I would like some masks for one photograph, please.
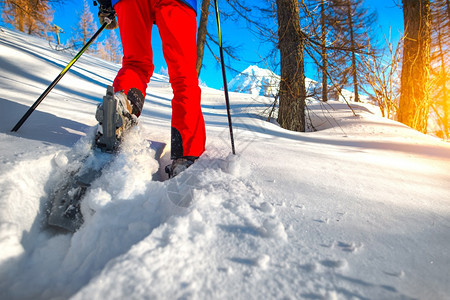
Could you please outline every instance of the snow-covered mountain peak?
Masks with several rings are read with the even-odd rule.
[[[229,90],[234,92],[245,93],[255,95],[272,97],[278,93],[280,80],[280,76],[268,69],[261,68],[255,65],[251,65],[232,79],[229,83]],[[310,78],[305,78],[305,83],[308,94],[312,94],[315,93],[318,87],[318,83]]]
[[[229,83],[229,87],[230,91],[245,93],[248,93],[253,95],[270,96],[274,95],[278,89],[280,77],[270,70],[261,68],[255,65],[251,65],[242,72],[233,78]]]
[[[242,72],[242,74],[253,75],[251,76],[261,77],[268,76],[275,77],[279,77],[275,73],[268,69],[264,69],[259,67],[255,65],[251,65]]]

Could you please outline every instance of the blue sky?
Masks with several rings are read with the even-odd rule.
[[[239,46],[238,54],[241,59],[241,62],[230,61],[231,67],[237,70],[242,71],[250,65],[260,60],[260,53],[264,52],[273,45],[261,44],[255,36],[247,30],[245,23],[237,23],[225,22],[222,17],[222,32],[224,42]],[[393,0],[366,0],[365,3],[370,8],[374,8],[377,12],[380,29],[378,30],[380,35],[389,33],[389,27],[392,27],[393,38],[398,39],[399,34],[398,32],[403,30],[403,15],[400,7],[396,6]],[[67,0],[64,5],[56,7],[54,17],[54,23],[64,29],[66,33],[61,35],[62,40],[68,39],[71,32],[71,28],[75,27],[78,21],[77,16],[74,12],[82,12],[82,0]],[[202,69],[200,79],[209,86],[215,88],[221,88],[223,85],[220,68],[213,57],[205,47],[204,67]],[[154,27],[152,41],[154,56],[155,72],[159,73],[162,68],[167,68],[162,54],[161,43],[156,25]],[[315,75],[315,71],[307,66],[306,69],[306,76],[314,79]],[[210,15],[210,29],[214,29],[214,34],[216,34],[215,20],[214,15]],[[87,0],[95,17],[98,9],[92,5],[92,0]],[[227,82],[236,74],[227,71]],[[216,45],[210,45],[218,55],[218,50]],[[264,69],[267,67],[263,63],[258,65]],[[248,0],[247,3],[251,2],[256,0]]]

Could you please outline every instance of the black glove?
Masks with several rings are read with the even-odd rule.
[[[102,25],[106,22],[107,24],[106,29],[114,29],[118,28],[118,24],[115,11],[111,3],[111,0],[96,0],[100,3],[98,15],[99,20]],[[96,1],[94,1],[94,5],[98,5]]]

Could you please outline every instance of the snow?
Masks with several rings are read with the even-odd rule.
[[[270,70],[268,69],[261,68],[255,65],[250,65],[250,66],[230,80],[228,84],[229,90],[234,92],[250,94],[254,96],[262,96],[273,97],[278,94],[278,92],[280,81],[280,77]],[[348,101],[352,101],[355,97],[353,92],[343,89],[338,93],[333,86],[329,86],[329,99],[343,102]],[[306,77],[305,80],[305,86],[306,92],[309,98],[316,98],[321,97],[322,89],[321,84],[314,80]],[[370,102],[369,97],[363,95],[359,95],[360,101],[366,103]]]
[[[84,224],[75,234],[66,234],[44,227],[46,202],[63,174],[78,163],[81,156],[88,151],[95,124],[95,108],[120,66],[85,55],[67,74],[16,134],[9,131],[75,53],[54,51],[42,40],[4,29],[0,33],[0,159],[0,299],[235,299],[239,298],[316,299],[448,299],[450,292],[450,145],[395,122],[381,118],[376,109],[367,104],[352,104],[355,117],[345,103],[331,102],[328,106],[311,101],[309,114],[317,131],[306,133],[289,132],[259,116],[271,99],[249,94],[230,93],[237,154],[231,155],[223,92],[202,86],[203,109],[207,126],[207,150],[197,163],[174,179],[163,181],[158,168],[168,162],[167,153],[157,162],[151,143],[169,143],[172,92],[167,77],[155,73],[149,86],[146,104],[138,126],[127,136],[121,152],[92,186],[83,202]]]
[[[230,91],[242,93],[248,93],[257,96],[273,96],[277,93],[280,77],[271,71],[271,70],[259,68],[258,66],[252,65],[236,76],[228,83],[228,87]]]

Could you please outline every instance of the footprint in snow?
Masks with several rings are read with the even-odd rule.
[[[347,265],[347,261],[345,260],[339,260],[341,259],[335,260],[328,259],[320,261],[321,265],[322,265],[328,268],[335,269],[341,269],[346,267]]]
[[[341,248],[342,251],[349,252],[353,253],[357,251],[363,246],[362,243],[358,243],[352,242],[348,243],[344,242],[339,241],[341,242],[338,242],[337,246]]]

